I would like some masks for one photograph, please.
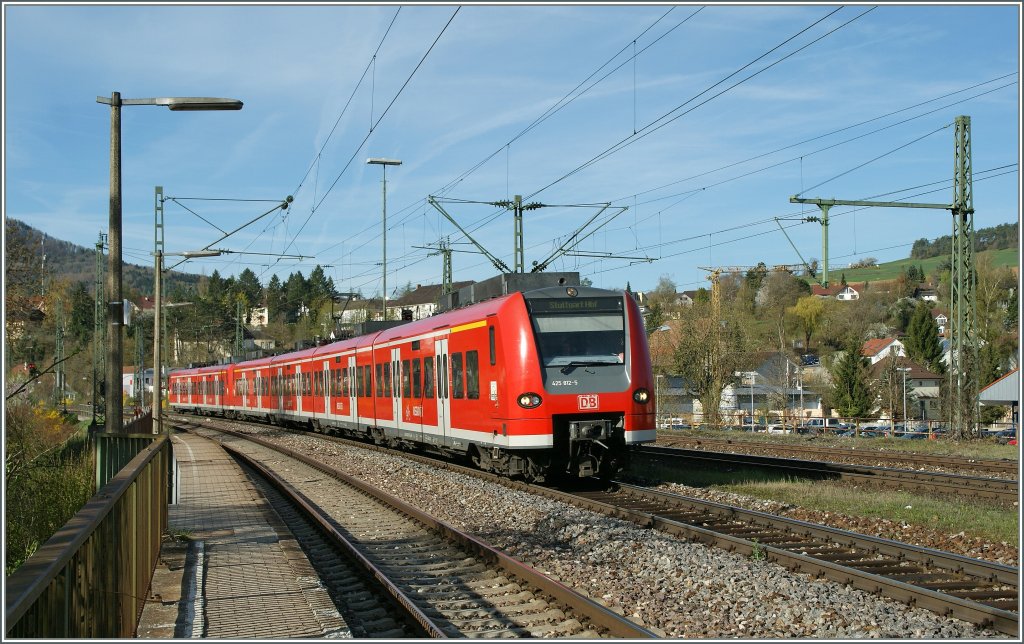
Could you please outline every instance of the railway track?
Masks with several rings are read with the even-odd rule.
[[[834,479],[884,487],[891,490],[904,489],[982,499],[1010,505],[1019,499],[1019,486],[1016,480],[961,475],[938,472],[902,469],[821,461],[813,461],[779,457],[684,449],[675,447],[643,446],[637,450],[636,456],[663,463],[670,467],[681,467],[685,464],[699,463],[716,465],[727,464],[734,467],[746,467],[767,468],[816,479]]]
[[[190,429],[202,435],[223,434],[218,439],[225,448],[266,479],[330,539],[330,548],[344,551],[374,588],[354,583],[348,565],[339,566],[337,557],[323,551],[324,544],[311,543],[321,567],[331,569],[339,580],[335,593],[344,588],[355,604],[346,609],[356,623],[353,632],[383,633],[382,637],[422,636],[433,637],[514,638],[526,637],[557,638],[651,638],[657,635],[470,536],[367,484],[292,451],[260,439],[203,423]],[[386,616],[400,607],[401,620],[392,620]],[[299,535],[309,530],[299,525]]]
[[[770,560],[791,570],[825,578],[1014,636],[1019,635],[1018,598],[1018,568],[736,507],[616,482],[611,489],[558,489],[509,480],[457,464],[336,437],[314,435],[332,442],[394,454],[563,502],[744,555]]]
[[[740,440],[694,437],[659,436],[658,446],[703,449],[715,451],[739,450],[748,453],[770,452],[776,455],[782,455],[813,460],[834,462],[843,459],[865,462],[898,464],[919,469],[929,467],[945,471],[962,471],[975,472],[995,477],[1012,478],[1019,475],[1020,465],[1018,461],[1003,459],[979,459],[945,455],[926,454],[907,452],[886,452],[869,449],[858,449],[796,445],[781,442],[773,443]]]

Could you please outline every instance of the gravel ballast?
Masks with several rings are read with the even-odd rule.
[[[271,430],[251,430],[297,451],[308,453],[330,466],[364,480],[461,529],[475,533],[498,548],[670,638],[826,638],[933,639],[1006,637],[999,633],[829,581],[791,572],[773,563],[731,553],[550,500],[456,473],[431,468],[399,457],[325,442],[318,437],[286,434]]]

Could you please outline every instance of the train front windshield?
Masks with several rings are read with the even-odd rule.
[[[576,299],[542,299],[530,300],[529,304],[542,365],[547,367],[573,364],[600,365],[625,364],[625,338],[623,304],[622,298],[580,298]]]

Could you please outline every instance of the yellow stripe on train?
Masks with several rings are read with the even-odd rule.
[[[448,333],[455,333],[463,331],[469,330],[486,326],[487,322],[486,320],[482,320],[475,322],[466,324],[451,328]]]

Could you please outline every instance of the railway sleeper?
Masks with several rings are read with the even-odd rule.
[[[980,590],[976,591],[951,591],[944,593],[955,597],[977,601],[986,600],[993,600],[1012,599],[1016,600],[1017,593],[1008,591],[990,590]]]
[[[551,609],[550,604],[536,598],[531,594],[530,598],[523,603],[509,605],[504,602],[500,604],[492,604],[462,609],[436,608],[444,613],[445,618],[452,622],[472,623],[487,620],[522,618],[529,620],[532,616],[545,613]]]
[[[532,610],[538,606],[530,607],[532,603],[537,603],[536,594],[529,591],[520,592],[498,595],[492,595],[493,601],[483,594],[449,599],[439,602],[435,596],[418,600],[430,605],[435,610],[442,611],[447,615],[456,616],[466,613],[460,619],[480,618],[493,615],[496,611],[521,612]],[[547,608],[546,603],[540,607]],[[519,610],[518,606],[524,607]]]

